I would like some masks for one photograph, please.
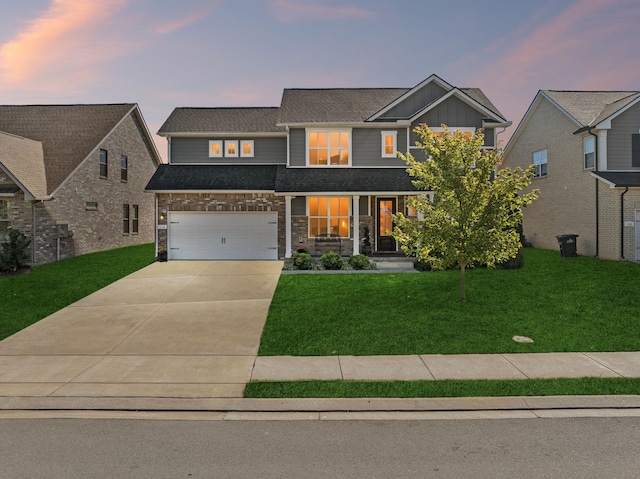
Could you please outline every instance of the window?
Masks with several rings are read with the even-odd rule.
[[[107,150],[100,149],[100,177],[105,178],[109,177],[108,176],[108,157]]]
[[[121,166],[120,164],[121,172],[121,181],[122,181],[126,182],[128,178],[128,160],[127,156],[123,155],[121,157]]]
[[[314,166],[348,166],[350,161],[350,131],[346,130],[334,131],[327,131],[307,130],[307,164]]]
[[[129,234],[129,205],[124,203],[123,208],[123,234]]]
[[[540,177],[547,176],[547,150],[545,149],[533,153],[533,162],[535,166],[535,170],[534,177]]]
[[[397,146],[397,131],[382,131],[382,158],[394,157],[396,156]]]
[[[4,242],[8,237],[8,230],[10,226],[10,203],[8,200],[4,200],[0,199],[0,242]]]
[[[132,231],[133,235],[138,233],[139,221],[139,206],[137,205],[132,205]]]
[[[587,169],[594,168],[595,164],[595,137],[589,136],[584,138],[583,142],[584,148],[584,168]]]
[[[254,141],[252,140],[243,140],[242,139],[240,149],[241,157],[253,157],[254,155]]]
[[[309,197],[308,201],[309,221],[309,237],[326,236],[337,236],[345,238],[349,238],[349,229],[350,197]]]
[[[89,211],[97,211],[98,209],[98,203],[96,202],[86,202],[86,210]]]
[[[238,141],[236,140],[226,140],[225,143],[225,156],[228,157],[238,157]]]
[[[450,134],[456,131],[459,131],[468,137],[472,137],[475,133],[475,128],[471,127],[446,127]],[[439,127],[428,128],[431,130],[434,136],[441,136],[444,132],[444,128]]]
[[[220,140],[211,140],[213,141],[209,141],[209,157],[222,157],[222,141]]]
[[[408,196],[405,198],[406,210],[406,216],[409,217],[416,217],[418,216],[417,211],[416,209],[408,204],[409,202],[417,199],[417,197],[415,196]]]

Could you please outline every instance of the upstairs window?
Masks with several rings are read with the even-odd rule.
[[[584,150],[584,168],[589,169],[594,168],[595,164],[595,137],[589,136],[584,138],[583,142]]]
[[[309,237],[316,237],[331,236],[349,238],[349,231],[350,197],[308,197],[309,225]]]
[[[209,141],[209,157],[221,157],[223,156],[222,149],[222,141],[220,140],[211,140],[213,141]]]
[[[344,130],[322,131],[320,130],[307,130],[307,164],[310,166],[348,166],[350,163],[350,130]]]
[[[108,157],[107,150],[100,149],[100,177],[105,178],[109,177],[108,176]]]
[[[241,142],[240,149],[241,157],[253,157],[254,155],[254,141],[252,140],[242,140]]]
[[[120,164],[121,172],[121,181],[126,182],[128,178],[128,160],[127,156],[123,155],[121,157],[121,166]]]
[[[547,150],[545,149],[543,150],[537,151],[533,153],[533,163],[535,166],[535,170],[534,177],[542,177],[547,176]]]
[[[454,132],[458,131],[464,134],[466,137],[471,138],[475,133],[476,129],[472,127],[447,127],[447,131],[451,134]],[[444,128],[440,127],[432,127],[434,128],[428,127],[432,132],[434,136],[441,136],[444,132]]]
[[[238,157],[238,141],[234,140],[226,140],[225,143],[225,156],[228,157]]]
[[[385,158],[394,157],[395,159],[397,148],[397,131],[382,131],[382,157]]]

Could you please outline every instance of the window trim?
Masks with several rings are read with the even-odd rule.
[[[326,218],[327,222],[328,230],[330,230],[330,221],[333,217],[338,219],[345,218],[347,222],[347,237],[340,236],[341,239],[351,239],[351,227],[352,205],[353,197],[349,196],[306,196],[306,215],[308,219],[308,238],[316,238],[316,236],[311,236],[311,218]],[[320,199],[325,198],[327,199],[327,216],[312,216],[310,213],[310,203],[312,198]],[[345,199],[347,201],[348,211],[347,216],[339,215],[331,215],[331,198]]]
[[[536,172],[534,172],[534,178],[542,178],[548,176],[548,149],[545,148],[540,150],[534,151],[532,155],[533,164],[536,165]],[[536,155],[543,153],[544,151],[544,157],[545,161],[542,163],[536,162]],[[543,175],[541,165],[545,165],[545,170]],[[538,171],[538,167],[540,167],[539,169]]]
[[[590,135],[583,138],[583,168],[586,170],[591,170],[595,168],[596,157],[595,150],[595,136]],[[592,165],[590,166],[587,165],[587,158],[589,154],[592,154]],[[587,143],[589,139],[592,144],[592,149],[589,151],[587,151]]]
[[[125,155],[121,155],[120,165],[121,177],[122,178],[120,178],[122,182],[127,182],[128,180],[128,157]],[[123,166],[123,160],[124,162],[124,169]]]
[[[381,154],[382,158],[395,158],[397,150],[397,131],[381,131]],[[386,153],[386,138],[390,136],[393,138],[393,153]]]
[[[212,158],[219,158],[223,157],[223,141],[221,140],[209,140],[209,157]],[[212,146],[217,144],[219,153],[213,153]]]
[[[471,135],[475,135],[476,133],[476,128],[474,127],[449,127],[448,125],[447,129],[449,133],[454,133],[455,131],[459,131],[463,133],[471,133]],[[445,131],[444,128],[440,127],[429,127],[432,133],[442,133]]]
[[[307,167],[330,168],[339,168],[350,167],[352,164],[352,129],[348,128],[305,128],[305,159]],[[348,146],[347,151],[348,159],[348,163],[344,165],[341,164],[337,165],[332,165],[330,164],[329,152],[326,165],[314,164],[310,163],[310,133],[327,133],[329,141],[328,140],[327,152],[331,151],[330,138],[330,133],[348,133]]]
[[[255,144],[254,140],[241,140],[240,143],[239,149],[241,158],[242,157],[254,157],[254,150]],[[245,154],[244,150],[244,146],[246,145],[250,145],[250,152]]]
[[[100,168],[99,175],[100,173],[100,178],[108,178],[108,151],[105,149],[100,149],[99,152],[99,162]],[[104,175],[103,172],[103,166],[104,168]]]
[[[128,235],[130,232],[130,227],[129,223],[130,217],[130,205],[128,204],[123,204],[122,217],[123,231],[123,235]]]
[[[238,140],[225,140],[225,148],[224,153],[225,151],[225,157],[231,157],[235,158],[239,156],[239,144]],[[235,153],[229,153],[229,147],[232,146],[235,148]]]

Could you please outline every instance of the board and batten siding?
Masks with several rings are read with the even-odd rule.
[[[429,83],[416,91],[404,100],[380,117],[380,120],[402,118],[406,119],[410,118],[427,105],[448,92],[448,91],[433,83]]]
[[[209,157],[209,138],[183,138],[175,137],[171,138],[171,164],[227,164],[231,163],[244,164],[286,164],[286,138],[252,138],[248,137],[237,138],[240,140],[254,140],[254,157],[225,157],[213,158]],[[236,138],[229,138],[229,140],[236,140]]]
[[[439,127],[443,124],[447,125],[450,129],[455,129],[455,127],[473,127],[477,129],[482,127],[483,114],[456,97],[450,97],[421,116],[412,123],[411,128],[411,136],[410,141],[413,146],[419,139],[418,135],[413,131],[419,124],[426,124],[431,127]]]
[[[640,168],[632,166],[632,134],[639,134],[640,126],[640,102],[627,110],[611,121],[611,128],[607,134],[607,170],[636,170]]]
[[[305,149],[306,139],[306,130],[303,128],[297,128],[289,130],[289,137],[290,166],[298,167],[302,167],[306,166],[306,153]]]

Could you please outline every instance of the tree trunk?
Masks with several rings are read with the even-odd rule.
[[[464,301],[466,300],[465,283],[465,273],[466,265],[464,264],[460,264],[461,276],[461,300]]]

